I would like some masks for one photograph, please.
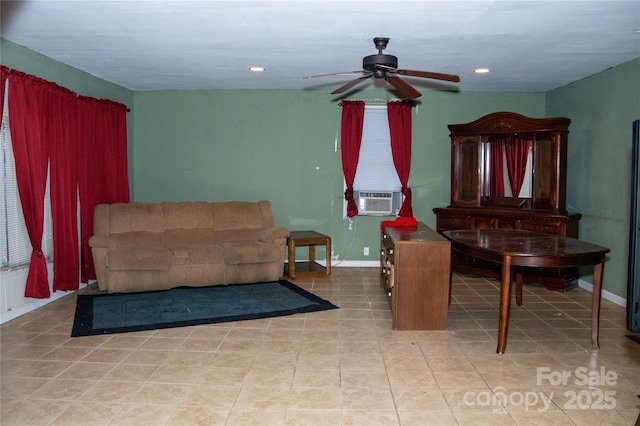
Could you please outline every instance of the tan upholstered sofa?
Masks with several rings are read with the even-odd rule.
[[[113,293],[158,290],[182,286],[204,286],[222,284],[276,281],[282,277],[286,242],[289,232],[286,228],[275,226],[270,201],[248,202],[229,202],[182,202],[101,204],[96,207],[94,218],[94,234],[89,241],[94,261],[99,289]]]

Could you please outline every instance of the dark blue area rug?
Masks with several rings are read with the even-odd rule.
[[[182,287],[169,290],[133,293],[111,294],[79,294],[71,337],[128,332],[265,318],[334,309],[339,307],[285,280],[275,282],[211,286],[207,287]]]

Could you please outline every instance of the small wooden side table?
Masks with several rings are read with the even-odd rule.
[[[314,231],[291,231],[287,241],[288,249],[288,262],[285,266],[285,273],[291,278],[298,276],[312,277],[330,275],[331,271],[331,237]],[[315,255],[315,249],[317,245],[326,247],[326,268],[316,262]],[[309,260],[296,262],[295,257],[296,247],[301,246],[308,246],[309,254]]]

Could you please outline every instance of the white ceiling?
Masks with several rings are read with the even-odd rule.
[[[508,91],[545,92],[636,58],[640,57],[640,1],[515,1],[319,1],[162,1],[40,0],[2,1],[1,37],[131,90],[200,89],[318,89],[330,91],[355,78],[345,75],[311,79],[302,76],[361,69],[363,56],[377,53],[372,40],[376,36],[391,37],[386,53],[398,56],[399,68],[457,74],[463,80],[457,85],[438,85],[429,80],[406,77],[407,81],[423,93],[430,88],[458,88],[464,91]],[[389,87],[384,81],[371,79],[356,88]],[[491,67],[491,74],[479,75],[472,73],[475,67]],[[247,68],[254,65],[267,67],[264,73],[249,72]]]

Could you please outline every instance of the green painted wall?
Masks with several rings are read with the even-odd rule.
[[[580,238],[610,248],[611,252],[607,258],[603,285],[606,290],[625,298],[627,294],[628,249],[630,226],[632,123],[640,118],[640,58],[547,93],[546,116],[564,116],[571,119],[568,154],[567,205],[569,210],[581,213]]]
[[[343,218],[343,182],[340,150],[335,147],[341,108],[337,99],[324,90],[218,90],[214,91],[162,91],[136,92],[133,111],[135,119],[134,154],[135,185],[134,192],[136,201],[221,200],[272,200],[276,223],[292,230],[312,229],[331,235],[334,254],[340,260],[376,261],[378,257],[380,218],[356,217],[352,222]],[[447,124],[468,122],[493,111],[507,110],[538,117],[544,116],[544,94],[502,93],[459,93],[430,91],[425,89],[419,105],[414,109],[413,128],[413,154],[410,184],[413,193],[415,218],[435,227],[434,207],[448,206],[450,198],[450,143]],[[372,102],[384,102],[390,95],[389,91],[367,91],[352,96]],[[369,258],[362,255],[365,245],[371,248]]]

